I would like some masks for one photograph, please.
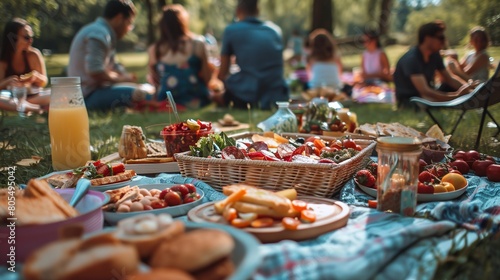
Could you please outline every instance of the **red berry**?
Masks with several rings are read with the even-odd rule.
[[[356,174],[355,177],[359,184],[369,187],[373,187],[375,184],[376,179],[370,171],[366,169],[361,169],[363,170],[359,170]]]
[[[190,192],[188,188],[183,184],[179,184],[181,185],[175,185],[169,188],[173,191],[178,192],[179,192],[182,198]]]
[[[172,191],[170,188],[167,188],[162,191],[161,192],[159,196],[159,198],[163,200],[166,194]]]
[[[190,193],[196,193],[196,189],[195,185],[191,184],[187,183],[189,184],[183,184],[188,188],[189,192]]]
[[[107,164],[102,164],[101,166],[97,168],[97,174],[100,174],[104,176],[105,177],[111,175],[111,173],[110,166]]]
[[[183,200],[183,203],[188,203],[195,202],[193,201],[199,200],[200,196],[199,194],[195,193],[190,193],[186,195]]]
[[[117,163],[112,165],[112,174],[114,175],[122,173],[125,171],[125,167],[123,163]]]
[[[425,183],[428,182],[432,182],[434,180],[434,176],[428,171],[423,171],[419,174],[418,178],[419,182]]]
[[[169,206],[174,206],[182,204],[182,201],[181,196],[178,192],[172,191],[170,192],[169,192],[165,195],[164,200],[167,204]]]

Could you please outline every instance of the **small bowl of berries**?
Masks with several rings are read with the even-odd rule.
[[[164,127],[160,134],[163,136],[166,148],[167,157],[173,157],[175,153],[185,152],[190,150],[190,146],[194,146],[199,139],[213,133],[212,126],[211,122],[204,122],[204,121],[188,119],[186,122],[182,122],[169,125]]]
[[[174,217],[186,215],[189,210],[201,204],[204,197],[204,192],[192,184],[171,184],[164,183],[160,184],[156,184],[140,185],[132,187],[128,186],[118,189],[110,190],[105,192],[110,196],[110,201],[102,208],[105,221],[112,225],[117,224],[120,220],[137,215],[142,214],[150,213],[154,214],[167,213]]]

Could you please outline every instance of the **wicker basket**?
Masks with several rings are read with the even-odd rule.
[[[277,162],[258,160],[238,160],[211,158],[203,158],[190,156],[188,152],[175,155],[182,176],[196,178],[205,182],[218,191],[222,191],[222,187],[231,184],[243,182],[272,191],[277,191],[290,188],[295,188],[299,195],[310,195],[318,197],[330,197],[339,192],[341,188],[356,172],[364,167],[368,162],[376,143],[374,140],[360,139],[353,140],[363,148],[357,155],[336,165],[328,164],[311,164],[287,162]],[[250,138],[254,133],[239,134],[237,138]],[[302,136],[299,134],[283,134],[283,136]],[[321,137],[326,140],[337,139],[334,137]]]

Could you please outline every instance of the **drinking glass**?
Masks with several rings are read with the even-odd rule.
[[[26,105],[25,103],[27,98],[27,88],[23,86],[14,86],[11,91],[12,93],[13,100],[16,105],[16,109],[21,117],[26,117],[25,113]]]

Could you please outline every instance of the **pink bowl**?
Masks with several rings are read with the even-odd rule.
[[[2,253],[0,257],[1,263],[5,265],[10,259],[14,259],[10,255],[15,254],[15,263],[24,262],[31,252],[41,247],[46,244],[58,239],[59,230],[65,226],[79,224],[83,225],[85,233],[95,232],[103,229],[103,214],[101,208],[109,200],[109,196],[100,192],[90,190],[77,205],[76,208],[81,215],[62,221],[53,223],[22,226],[16,226],[12,240],[15,240],[15,244],[8,244],[8,242],[0,242],[0,250]],[[69,202],[75,189],[55,189],[65,200]],[[6,240],[11,234],[11,229],[4,226],[0,230],[0,236],[2,240]],[[15,246],[15,250],[10,250],[10,246]]]

